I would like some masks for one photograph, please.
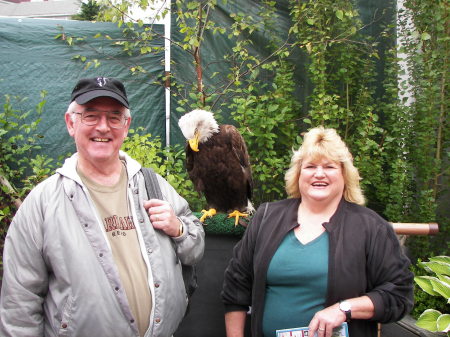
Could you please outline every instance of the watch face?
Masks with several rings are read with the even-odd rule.
[[[349,302],[343,301],[345,302],[341,302],[339,306],[342,311],[349,311],[351,308],[351,306]]]

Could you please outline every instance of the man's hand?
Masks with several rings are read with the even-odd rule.
[[[148,201],[144,201],[143,204],[144,208],[147,210],[150,219],[154,228],[164,231],[168,236],[175,237],[180,236],[181,232],[180,229],[182,225],[176,216],[171,206],[167,201],[156,199],[151,199]]]

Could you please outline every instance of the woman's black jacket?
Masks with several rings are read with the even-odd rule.
[[[370,209],[342,200],[337,210],[328,223],[323,224],[329,235],[329,247],[328,286],[325,307],[329,306],[342,300],[366,295],[372,300],[375,310],[374,317],[370,320],[353,320],[349,322],[349,336],[354,337],[369,337],[377,335],[377,322],[385,323],[399,320],[413,308],[413,275],[409,269],[410,262],[403,252],[391,225]],[[222,296],[226,312],[235,311],[247,311],[251,305],[252,337],[262,337],[262,320],[264,309],[266,278],[267,270],[271,259],[282,240],[288,232],[297,226],[297,212],[300,199],[287,199],[280,201],[262,204],[258,209],[241,240],[234,249],[232,258],[225,272]],[[306,265],[305,272],[309,269]]]

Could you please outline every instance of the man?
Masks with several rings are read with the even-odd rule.
[[[191,265],[200,261],[204,248],[204,232],[200,223],[190,210],[186,201],[159,175],[157,179],[165,200],[148,199],[140,164],[119,150],[127,134],[131,120],[127,96],[123,84],[116,79],[100,77],[80,80],[74,88],[65,118],[67,129],[75,141],[77,153],[66,160],[62,168],[31,191],[13,219],[6,238],[4,252],[4,271],[0,302],[0,336],[77,336],[84,337],[171,336],[183,318],[188,303],[181,272],[181,264]]]

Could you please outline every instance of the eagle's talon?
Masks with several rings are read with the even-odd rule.
[[[216,210],[213,208],[212,208],[207,211],[208,210],[202,210],[201,213],[203,214],[199,220],[203,223],[207,217],[211,217],[215,215],[216,214]]]
[[[237,226],[239,222],[239,218],[242,217],[248,217],[249,215],[250,214],[240,212],[236,210],[234,211],[228,215],[228,218],[235,217],[235,227]]]

